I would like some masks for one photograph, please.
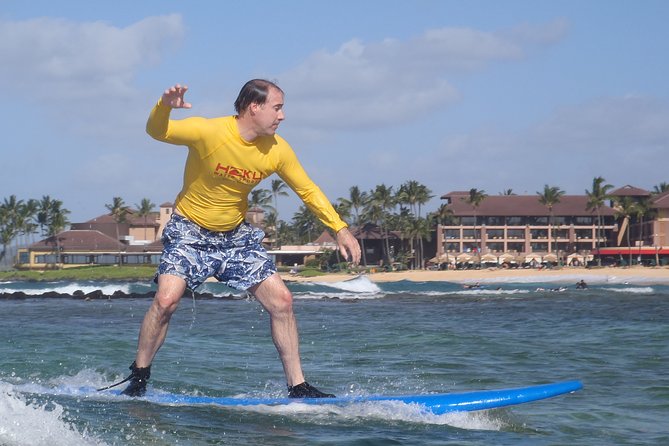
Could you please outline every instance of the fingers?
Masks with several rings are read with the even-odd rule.
[[[177,84],[169,88],[164,91],[162,99],[164,104],[168,105],[173,108],[191,108],[192,104],[184,101],[184,96],[188,89],[188,87],[184,85]]]
[[[337,233],[337,239],[339,246],[340,252],[345,259],[357,265],[360,261],[361,255],[361,251],[360,246],[358,242],[346,227]]]

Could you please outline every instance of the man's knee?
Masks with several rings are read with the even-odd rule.
[[[176,310],[180,301],[181,297],[181,293],[176,294],[172,292],[159,290],[155,295],[153,302],[153,306],[160,316],[169,320],[171,316]]]
[[[284,313],[288,313],[292,312],[293,300],[293,295],[287,288],[283,287],[278,289],[272,297],[272,306],[274,311],[279,314]]]

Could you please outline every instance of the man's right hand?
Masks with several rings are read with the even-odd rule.
[[[163,94],[162,99],[162,103],[172,108],[185,108],[190,109],[193,105],[184,101],[184,96],[189,87],[177,84],[176,85],[166,90]]]

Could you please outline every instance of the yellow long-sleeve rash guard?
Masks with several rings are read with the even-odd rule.
[[[323,193],[307,175],[289,144],[278,135],[260,137],[252,142],[245,141],[239,133],[235,116],[229,116],[210,119],[199,117],[192,117],[180,120],[169,120],[171,109],[160,101],[152,110],[147,125],[147,133],[157,140],[173,144],[187,146],[189,150],[184,172],[184,182],[175,204],[176,209],[188,219],[205,228],[214,231],[230,231],[243,222],[248,208],[248,194],[262,180],[274,173],[278,174],[324,224],[336,232],[347,226],[341,219]]]

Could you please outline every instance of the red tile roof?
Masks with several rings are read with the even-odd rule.
[[[70,230],[61,232],[57,235],[59,244],[62,250],[71,251],[112,251],[125,250],[126,245],[123,244],[97,230]],[[52,251],[56,246],[56,242],[55,237],[50,237],[30,245],[30,249],[37,251]]]
[[[540,203],[538,195],[491,195],[485,198],[476,209],[465,201],[469,197],[469,192],[452,192],[441,197],[450,201],[449,207],[456,216],[547,216],[549,212],[546,206]],[[596,215],[596,211],[586,209],[588,198],[584,195],[565,195],[560,198],[560,202],[553,206],[553,216],[591,216]],[[606,205],[599,209],[602,216],[614,215],[615,211]]]
[[[620,197],[628,196],[633,197],[647,197],[651,195],[649,191],[629,185],[626,185],[613,191],[609,193],[610,195]]]

